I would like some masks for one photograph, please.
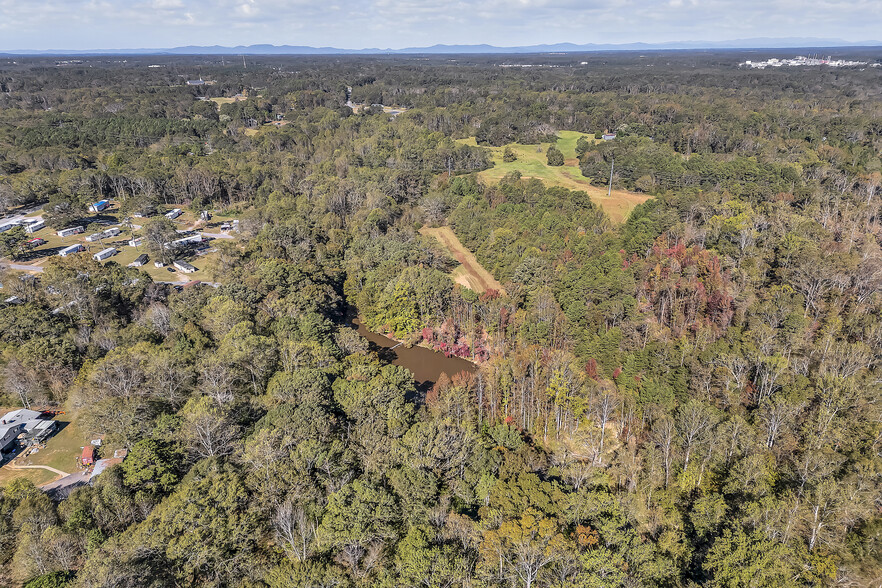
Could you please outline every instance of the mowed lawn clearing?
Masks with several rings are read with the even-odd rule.
[[[558,186],[573,190],[582,190],[589,194],[592,200],[603,208],[614,222],[622,222],[634,207],[648,200],[650,196],[622,190],[614,190],[608,197],[606,189],[592,185],[589,179],[582,175],[575,151],[576,141],[584,134],[572,131],[559,131],[556,146],[564,155],[566,165],[557,167],[548,166],[546,152],[551,143],[543,143],[539,145],[523,145],[515,143],[500,147],[490,147],[494,167],[479,173],[478,176],[486,182],[495,184],[511,171],[519,171],[524,178],[536,178],[551,186]],[[506,147],[512,148],[518,159],[512,162],[502,162],[503,154]],[[475,137],[459,141],[471,145],[476,145]]]
[[[466,287],[479,294],[491,289],[504,293],[502,286],[489,272],[480,265],[473,253],[464,246],[449,227],[440,227],[436,228],[424,227],[419,232],[424,235],[433,237],[440,242],[449,253],[460,263],[451,274],[451,278],[457,283]]]

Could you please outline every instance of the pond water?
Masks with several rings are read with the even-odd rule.
[[[368,330],[357,316],[350,316],[351,325],[356,328],[358,333],[370,342],[374,351],[378,351],[382,358],[392,364],[404,367],[411,371],[419,387],[424,390],[436,382],[442,373],[446,373],[450,377],[463,371],[471,373],[476,371],[477,366],[471,362],[457,357],[446,357],[443,353],[417,346],[408,347],[384,336]]]

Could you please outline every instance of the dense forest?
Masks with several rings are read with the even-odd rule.
[[[127,214],[152,214],[175,205],[236,215],[241,238],[219,244],[210,269],[218,285],[176,289],[155,282],[141,270],[79,256],[50,259],[37,280],[3,268],[3,293],[23,302],[0,307],[0,378],[5,405],[39,404],[76,410],[81,427],[128,451],[126,459],[67,495],[48,494],[24,479],[11,480],[0,492],[0,583],[31,588],[173,586],[310,587],[606,587],[877,586],[882,580],[882,68],[741,70],[739,53],[654,52],[576,55],[417,57],[258,57],[244,69],[215,57],[86,58],[81,64],[34,58],[0,59],[0,214],[40,207],[52,229],[88,218],[88,204],[110,198]],[[514,172],[491,184],[477,175],[494,165],[488,147],[549,142],[563,130],[584,133],[577,145],[578,169],[593,184],[652,196],[618,224],[588,195]],[[477,369],[421,386],[356,332],[348,319],[355,307],[369,329],[472,360]],[[504,288],[475,292],[450,279],[457,260],[420,228],[447,226]],[[0,254],[12,260],[20,254],[23,232],[0,233]]]

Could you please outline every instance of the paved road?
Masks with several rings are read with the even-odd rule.
[[[71,487],[84,485],[90,481],[91,473],[87,471],[83,471],[68,475],[62,478],[40,486],[41,489],[46,492],[62,490]]]
[[[5,224],[8,222],[18,221],[24,219],[27,215],[37,211],[41,209],[42,205],[38,206],[32,207],[16,215],[11,216],[0,219],[0,224]],[[34,218],[42,218],[42,214],[40,217],[31,217]]]
[[[201,233],[202,235],[219,239],[234,239],[235,237],[227,233],[211,233],[202,231]]]

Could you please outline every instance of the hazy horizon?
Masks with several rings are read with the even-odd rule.
[[[659,4],[650,0],[622,0],[607,2],[572,0],[461,0],[457,3],[438,0],[332,0],[328,2],[265,0],[85,0],[61,2],[57,0],[0,0],[0,50],[13,51],[146,49],[191,46],[299,45],[357,50],[365,48],[396,49],[416,46],[485,44],[508,47],[567,42],[577,44],[609,44],[686,42],[764,38],[813,38],[856,43],[875,40],[882,17],[882,3],[859,0],[855,2],[832,0],[808,9],[802,3],[786,0],[727,2],[720,0],[671,0]]]

